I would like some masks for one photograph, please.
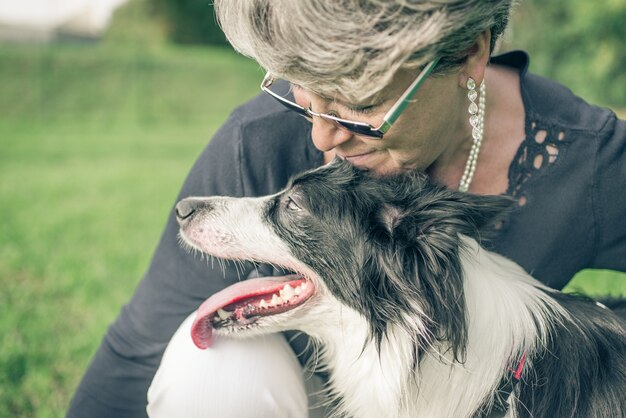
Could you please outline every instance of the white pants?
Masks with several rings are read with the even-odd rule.
[[[181,324],[168,346],[161,363],[149,389],[147,411],[150,418],[266,418],[288,418],[322,417],[326,414],[322,407],[309,410],[309,402],[314,407],[322,402],[318,392],[322,389],[321,379],[309,372],[304,372],[293,351],[282,334],[275,334],[247,339],[216,338],[211,347],[205,350],[198,349],[191,340],[190,329],[195,316],[195,312]]]

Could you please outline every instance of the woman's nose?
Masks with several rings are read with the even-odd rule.
[[[318,117],[312,117],[312,139],[316,148],[323,152],[327,152],[348,141],[352,138],[353,134],[347,130],[339,128],[336,124]]]
[[[320,151],[326,152],[349,140],[353,134],[339,127],[333,122],[317,116],[311,116],[312,126],[312,136],[314,144]],[[327,111],[328,101],[310,92],[303,89],[298,89],[293,91],[296,103],[305,108],[309,108],[313,107],[316,111],[321,112]]]

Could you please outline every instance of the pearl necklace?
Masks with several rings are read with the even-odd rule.
[[[471,115],[469,119],[472,131],[473,142],[470,151],[459,186],[459,191],[467,192],[471,184],[476,168],[478,157],[484,134],[484,122],[485,112],[486,90],[485,81],[482,82],[479,88],[480,94],[475,91],[475,81],[470,78],[467,84],[469,90],[468,97],[471,103],[468,110]],[[478,98],[479,100],[478,106],[474,101]]]

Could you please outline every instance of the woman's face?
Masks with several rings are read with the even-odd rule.
[[[339,128],[334,124],[317,117],[313,118],[312,138],[316,147],[330,157],[335,155],[346,159],[359,168],[368,169],[379,174],[390,173],[408,169],[416,169],[425,170],[434,162],[453,152],[469,135],[466,92],[458,83],[458,74],[451,73],[446,75],[430,76],[415,94],[412,102],[404,111],[382,140],[358,136]],[[325,98],[304,89],[296,87],[294,91],[296,102],[306,108],[310,106],[313,111],[333,114],[346,119],[369,123],[377,127],[381,124],[383,117],[400,96],[416,77],[419,70],[400,70],[389,85],[382,91],[380,99],[376,99],[372,102],[353,104],[346,103],[342,97]]]

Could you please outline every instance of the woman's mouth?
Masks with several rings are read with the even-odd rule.
[[[376,150],[366,152],[362,153],[357,153],[349,155],[343,155],[339,153],[337,155],[341,158],[346,160],[356,167],[371,168],[367,163],[369,162],[376,153]]]

